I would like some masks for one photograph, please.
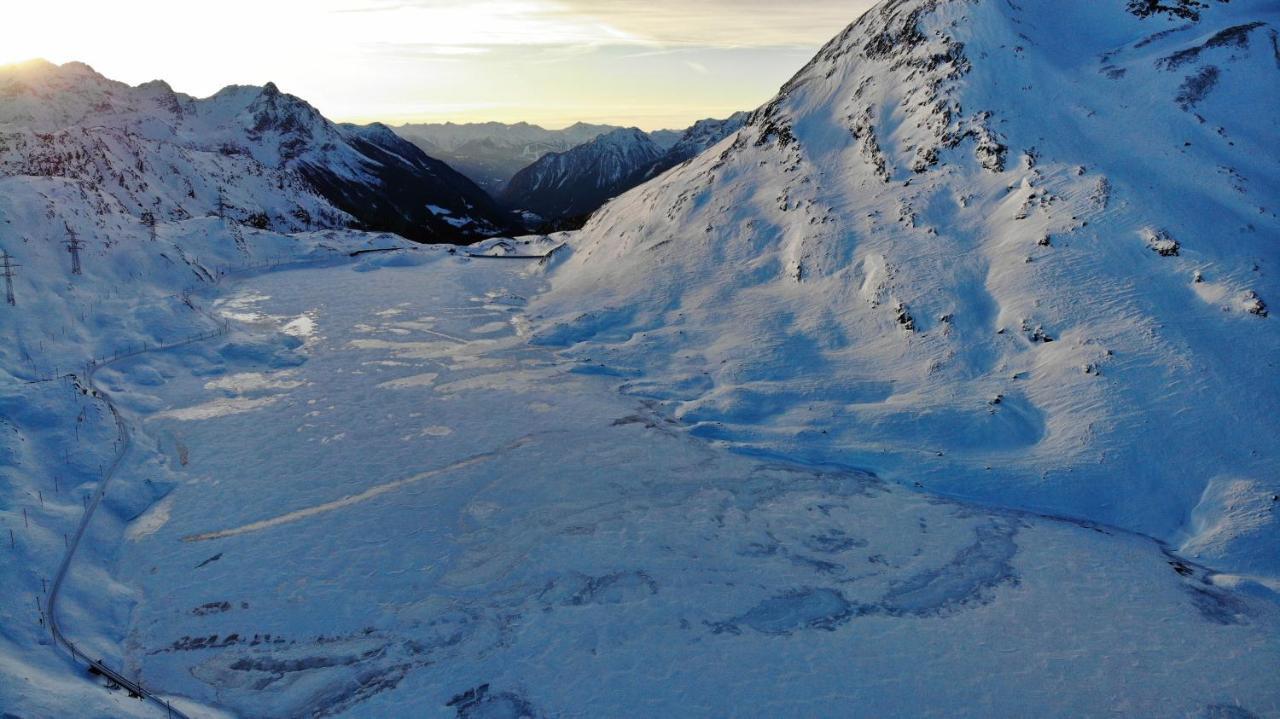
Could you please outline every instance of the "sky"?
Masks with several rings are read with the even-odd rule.
[[[647,130],[684,127],[699,118],[723,116],[765,103],[824,43],[873,4],[871,0],[379,0],[4,0],[5,39],[0,44],[0,65],[40,57],[54,62],[83,61],[110,78],[133,84],[163,78],[179,91],[204,98],[226,85],[275,83],[283,90],[306,99],[333,120],[354,122],[527,121],[558,128],[579,120],[637,126]]]

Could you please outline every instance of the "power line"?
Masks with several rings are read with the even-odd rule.
[[[154,213],[149,210],[142,211],[141,219],[142,223],[148,228],[149,237],[151,241],[155,241],[157,238],[157,221]]]
[[[6,302],[11,306],[16,306],[16,301],[13,286],[14,269],[21,266],[12,262],[12,256],[5,250],[0,257],[2,264],[0,267],[6,282]]]
[[[82,275],[82,273],[79,250],[83,248],[84,244],[73,229],[68,224],[64,223],[69,238],[65,241],[72,258],[72,275]]]

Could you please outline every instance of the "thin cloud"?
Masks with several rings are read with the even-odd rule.
[[[717,48],[812,46],[821,43],[865,12],[875,0],[793,0],[783,5],[773,0],[652,0],[640,4],[631,0],[391,0],[347,0],[338,13],[396,14],[394,23],[437,35],[449,35],[452,44],[503,45],[552,45],[559,44],[665,46],[691,46]],[[446,27],[448,32],[435,32]]]
[[[859,17],[874,4],[874,0],[792,0],[786,3],[769,0],[652,0],[642,3],[619,0],[564,0],[560,3],[564,17],[590,17],[654,44],[667,45],[690,45],[719,48],[806,46],[819,44]]]
[[[694,119],[753,107],[766,100],[822,44],[867,8],[871,0],[582,0],[222,0],[215,14],[198,4],[158,0],[44,0],[6,5],[5,22],[24,29],[0,43],[0,63],[41,56],[57,62],[84,60],[108,76],[134,84],[162,77],[183,92],[206,97],[227,84],[262,84],[270,80],[338,119],[389,119],[417,115],[453,115],[457,119],[537,120],[555,125],[602,117],[621,124],[676,126]],[[226,53],[227,37],[254,37],[236,53]],[[200,25],[200,33],[174,33],[172,28]],[[504,101],[499,107],[484,104],[496,97]]]

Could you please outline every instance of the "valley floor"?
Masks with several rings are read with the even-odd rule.
[[[118,620],[128,627],[120,663],[151,687],[242,716],[1147,716],[1280,717],[1280,611],[1268,592],[1181,562],[1149,539],[1109,529],[958,503],[890,484],[852,468],[806,466],[745,456],[691,435],[656,402],[624,396],[607,368],[525,342],[523,306],[544,288],[532,262],[476,260],[427,252],[371,256],[351,265],[283,271],[244,281],[210,307],[233,323],[230,337],[118,364],[97,374],[139,433],[159,445],[181,482],[129,526],[115,575],[133,594],[115,599]],[[157,465],[134,456],[115,481],[140,483]],[[92,592],[93,574],[72,576],[77,594]],[[73,638],[85,616],[67,616],[62,629]]]

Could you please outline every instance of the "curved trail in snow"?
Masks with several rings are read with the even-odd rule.
[[[70,542],[51,585],[46,605],[50,631],[55,642],[65,647],[74,659],[79,659],[89,666],[91,671],[96,671],[135,696],[151,701],[167,712],[168,716],[180,719],[190,719],[186,714],[172,707],[170,703],[143,687],[141,683],[127,678],[117,671],[83,653],[74,642],[63,633],[58,621],[57,604],[62,586],[81,541],[114,475],[132,446],[132,437],[128,425],[109,394],[94,384],[96,370],[123,360],[149,353],[170,350],[223,335],[226,330],[220,329],[213,334],[207,333],[170,344],[118,356],[101,363],[91,361],[85,374],[85,385],[106,404],[112,415],[118,430],[117,453],[98,485]]]
[[[175,708],[166,700],[102,662],[87,655],[63,632],[58,622],[57,609],[61,589],[83,537],[113,477],[132,446],[132,438],[128,424],[109,394],[94,384],[94,377],[98,369],[146,354],[168,351],[227,335],[230,325],[185,297],[184,301],[192,310],[214,321],[218,325],[217,329],[170,343],[119,354],[102,361],[89,360],[84,376],[85,386],[106,404],[112,415],[118,431],[117,445],[119,450],[104,474],[84,512],[51,584],[45,607],[51,635],[57,645],[62,645],[74,659],[85,663],[90,669],[125,689],[135,696],[152,702],[165,711],[170,719],[192,719],[188,715]],[[332,262],[334,258],[326,257],[318,260],[281,264],[272,267],[294,267],[299,265]],[[394,248],[389,251],[398,251],[406,248]]]

